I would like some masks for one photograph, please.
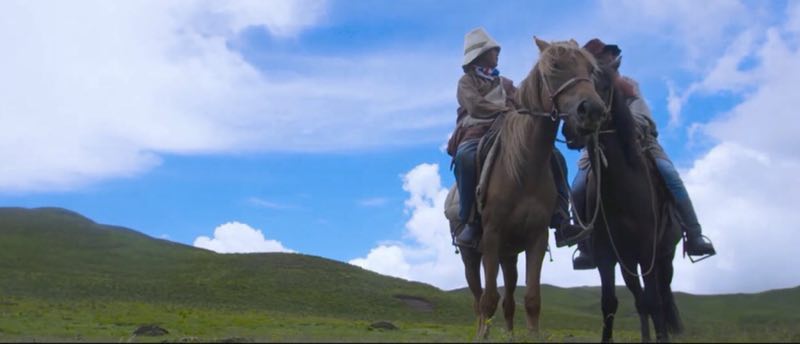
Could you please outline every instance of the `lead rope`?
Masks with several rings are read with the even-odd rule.
[[[599,205],[602,204],[601,193],[601,175],[600,170],[603,168],[599,168],[596,173],[597,177],[596,189],[596,208],[591,220],[587,226],[581,219],[579,214],[575,210],[573,218],[582,230],[579,236],[584,234],[587,231],[592,230],[597,218],[600,209]],[[602,158],[602,164],[607,167],[608,163],[607,159],[599,144],[599,134],[613,133],[615,130],[609,130],[601,131],[599,126],[592,135],[592,139],[595,144],[595,161],[601,162],[600,158]],[[568,191],[568,202],[572,209],[576,209],[570,186],[569,185],[566,179],[566,173],[560,164],[557,164],[559,168],[561,175],[564,176],[563,181]],[[614,88],[612,87],[610,92],[608,101],[605,102],[604,111],[606,114],[610,114],[614,93]],[[556,139],[558,141],[566,144],[568,141]],[[545,86],[549,88],[549,87],[545,81]]]
[[[600,208],[596,207],[593,215],[587,225],[580,217],[576,210],[572,217],[578,225],[584,232],[592,230],[600,212]],[[571,188],[566,180],[566,174],[561,164],[557,164],[560,172],[563,177],[562,181],[569,192],[567,192],[568,197],[568,202],[572,209],[576,209],[575,202],[572,196]],[[599,134],[604,133],[599,131],[599,129],[592,134],[592,138],[598,148],[598,149],[595,149],[596,161],[600,161],[600,156],[602,156],[602,161],[605,166],[607,166],[607,161],[604,154],[601,149],[599,149]],[[598,170],[596,173],[597,177],[596,190],[596,204],[601,204],[602,201],[600,189],[601,181],[601,174]],[[579,234],[580,236],[583,232]]]

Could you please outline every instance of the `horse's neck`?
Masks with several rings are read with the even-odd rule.
[[[557,123],[546,117],[536,117],[520,114],[516,114],[508,118],[504,124],[504,135],[510,135],[516,138],[504,140],[502,149],[505,163],[509,174],[524,184],[526,179],[539,179],[544,169],[549,169],[549,161],[551,157],[557,130]]]
[[[590,142],[590,152],[593,169],[601,171],[601,180],[603,192],[606,196],[618,195],[624,200],[636,203],[639,195],[633,196],[633,191],[649,193],[648,183],[650,171],[642,154],[637,154],[634,156],[627,156],[621,140],[617,137],[618,133],[604,134],[601,136],[600,143],[602,147],[602,154],[599,154],[599,162],[594,153],[596,148],[593,142]]]
[[[513,145],[504,149],[507,164],[518,164],[517,170],[521,174],[517,176],[520,180],[526,177],[538,178],[543,168],[548,168],[557,130],[557,123],[546,117],[531,115],[518,114],[516,118],[509,118],[505,123],[506,136],[511,132],[515,139],[504,141],[504,143]],[[522,83],[520,88],[517,92],[517,101],[525,106],[530,113],[544,113],[547,105],[542,98],[543,82],[540,77],[538,62]]]

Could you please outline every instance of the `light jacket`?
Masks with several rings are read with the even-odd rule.
[[[512,110],[516,107],[514,99],[516,88],[511,80],[501,76],[497,76],[491,80],[478,75],[473,69],[467,69],[466,73],[461,77],[458,83],[457,96],[459,107],[457,111],[456,127],[448,144],[448,153],[453,156],[459,144],[465,140],[480,139],[489,129],[498,115]]]

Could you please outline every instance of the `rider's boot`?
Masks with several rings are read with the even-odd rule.
[[[479,242],[482,234],[482,228],[480,223],[474,222],[472,223],[467,223],[464,228],[459,234],[456,238],[455,243],[459,246],[473,248],[477,248]]]
[[[585,230],[579,226],[571,224],[564,209],[557,209],[551,219],[551,227],[555,229],[555,239],[557,247],[570,246],[575,245],[584,238],[588,237],[591,232],[590,230]]]
[[[586,239],[580,241],[576,250],[577,254],[573,259],[573,270],[586,270],[595,269],[597,266],[590,248],[591,237]]]
[[[702,234],[702,230],[693,208],[691,200],[688,197],[681,200],[676,200],[677,209],[683,222],[683,229],[686,235],[686,239],[684,248],[687,254],[691,256],[708,256],[715,255],[716,251],[711,243],[705,240]]]

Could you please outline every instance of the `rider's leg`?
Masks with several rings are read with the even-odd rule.
[[[587,165],[582,168],[580,167],[573,181],[572,187],[574,204],[578,207],[574,210],[577,216],[583,215],[584,222],[589,220],[586,216],[586,210],[582,211],[586,206],[586,186],[589,168]],[[596,269],[596,264],[590,250],[591,235],[585,239],[578,242],[577,249],[577,254],[573,260],[573,268],[576,270]]]
[[[561,247],[567,245],[571,246],[575,244],[580,240],[588,235],[589,231],[583,231],[581,227],[570,223],[569,212],[569,190],[567,184],[567,168],[565,159],[558,149],[554,148],[551,160],[551,167],[558,195],[557,206],[551,218],[550,227],[555,228],[555,238],[557,247]]]
[[[457,183],[460,200],[460,208],[459,215],[460,219],[465,226],[461,233],[456,238],[456,244],[461,246],[476,247],[481,235],[481,230],[479,221],[470,221],[470,214],[474,206],[475,200],[475,190],[477,186],[477,173],[476,166],[478,139],[463,141],[458,147],[454,161],[454,172]]]
[[[715,254],[715,250],[712,244],[704,240],[702,234],[702,230],[694,210],[691,200],[679,175],[672,163],[668,159],[655,158],[656,165],[668,188],[676,201],[677,209],[680,215],[686,237],[685,249],[688,255],[711,255]]]

